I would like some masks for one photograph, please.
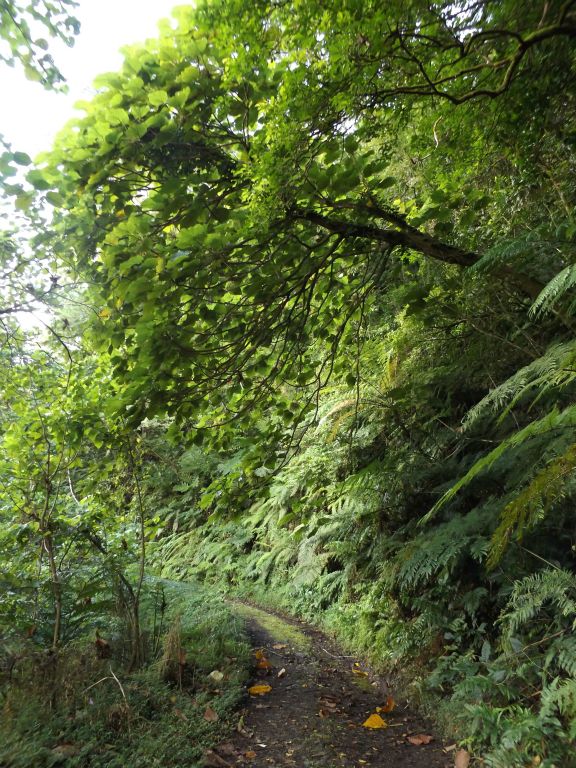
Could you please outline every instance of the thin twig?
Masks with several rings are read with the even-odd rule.
[[[337,655],[333,654],[321,646],[321,650],[325,652],[328,655],[333,658],[340,659],[350,659],[355,658],[357,657],[353,655],[347,656],[349,655]]]

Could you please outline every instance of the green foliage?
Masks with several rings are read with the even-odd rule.
[[[496,768],[507,766],[523,766],[537,760],[543,766],[570,764],[576,725],[575,674],[576,645],[572,634],[576,617],[576,583],[573,574],[566,571],[548,569],[517,582],[501,617],[502,635],[499,646],[493,649],[488,643],[476,659],[470,659],[466,668],[455,655],[443,659],[443,676],[436,672],[434,684],[450,681],[455,686],[448,709],[450,715],[466,719],[468,727],[468,742],[473,748],[482,750],[487,764]]]
[[[231,616],[221,600],[199,586],[154,582],[152,586],[162,594],[163,628],[158,638],[158,647],[177,630],[178,660],[184,654],[186,659],[181,687],[175,679],[165,679],[159,657],[149,668],[129,676],[121,669],[115,648],[113,659],[105,660],[96,658],[93,645],[83,638],[70,645],[50,661],[40,653],[22,655],[14,669],[11,683],[0,688],[3,700],[2,742],[0,760],[8,767],[65,765],[70,767],[80,765],[98,768],[109,766],[179,766],[184,762],[198,765],[205,750],[219,741],[229,728],[243,690],[248,662],[248,651],[239,622]],[[217,691],[207,675],[218,668],[225,676]],[[150,598],[150,605],[145,612],[145,620],[151,624],[159,606]],[[207,706],[211,706],[221,719],[215,723],[208,723],[203,715]],[[45,705],[51,700],[51,712]]]
[[[176,579],[193,578],[279,603],[315,621],[320,617],[353,648],[394,669],[411,668],[422,696],[441,691],[449,712],[463,714],[457,735],[493,766],[567,764],[574,735],[574,209],[576,204],[576,29],[573,3],[292,2],[213,0],[178,9],[157,40],[126,49],[122,71],[97,78],[95,97],[82,105],[83,115],[64,128],[52,152],[27,171],[25,186],[5,184],[35,231],[30,282],[13,233],[0,240],[3,280],[10,286],[1,315],[46,297],[58,309],[50,325],[52,341],[25,339],[13,323],[3,325],[0,411],[0,553],[6,562],[7,597],[0,610],[2,635],[16,647],[32,641],[55,652],[98,626],[116,628],[125,637],[122,663],[178,679],[175,661],[185,636],[203,673],[232,653],[221,625],[204,606],[205,622],[174,616],[166,639],[160,587],[150,589],[147,568]],[[166,725],[160,751],[170,761],[183,734],[200,726],[190,702],[177,708],[187,716],[167,725],[172,710],[155,682],[161,703],[158,721]],[[152,717],[142,716],[141,751],[114,741],[118,753],[100,760],[143,760],[150,751]],[[30,159],[8,147],[0,160],[6,180]],[[32,740],[27,760],[48,760],[45,745]],[[105,709],[118,687],[97,688]],[[134,677],[134,700],[144,700],[144,679]],[[63,281],[76,310],[58,298]],[[197,760],[196,746],[182,748],[185,760]]]
[[[57,0],[53,3],[42,0],[27,4],[13,0],[3,0],[0,4],[0,36],[9,49],[0,52],[0,61],[12,67],[17,62],[22,66],[27,77],[32,80],[37,80],[47,87],[57,87],[64,79],[48,51],[49,42],[41,36],[42,32],[52,38],[57,38],[69,45],[73,44],[74,35],[79,33],[79,21],[71,14],[77,3],[73,0]],[[16,163],[27,165],[29,160],[21,163],[17,156],[23,153],[16,153],[14,159]]]

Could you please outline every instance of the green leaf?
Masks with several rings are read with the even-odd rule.
[[[148,95],[148,101],[152,106],[159,107],[163,105],[167,104],[169,98],[168,93],[164,90],[160,90],[151,91]]]
[[[30,165],[32,161],[28,154],[21,152],[14,152],[13,155],[13,159],[17,164],[22,166],[26,166]]]

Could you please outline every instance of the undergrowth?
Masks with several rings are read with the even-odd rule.
[[[164,605],[164,627],[144,669],[132,673],[126,672],[117,656],[111,639],[111,657],[98,659],[92,638],[77,640],[54,655],[44,651],[29,651],[15,664],[11,681],[5,681],[0,690],[3,717],[0,729],[0,765],[4,768],[46,768],[57,765],[67,768],[139,768],[143,766],[199,766],[204,752],[229,733],[244,686],[248,661],[248,651],[240,622],[233,618],[222,600],[198,584],[181,584],[154,580],[155,591],[161,588]],[[215,682],[209,676],[215,669],[223,674],[223,680]],[[213,721],[205,718],[207,707],[215,712],[219,719]],[[152,622],[153,602],[150,598],[147,610],[147,619]]]

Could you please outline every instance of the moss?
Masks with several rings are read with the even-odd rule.
[[[291,623],[275,615],[268,613],[253,606],[238,602],[233,602],[231,606],[234,612],[241,617],[254,620],[263,629],[279,642],[283,642],[287,643],[297,650],[306,651],[310,649],[311,645],[311,640],[306,634]]]

